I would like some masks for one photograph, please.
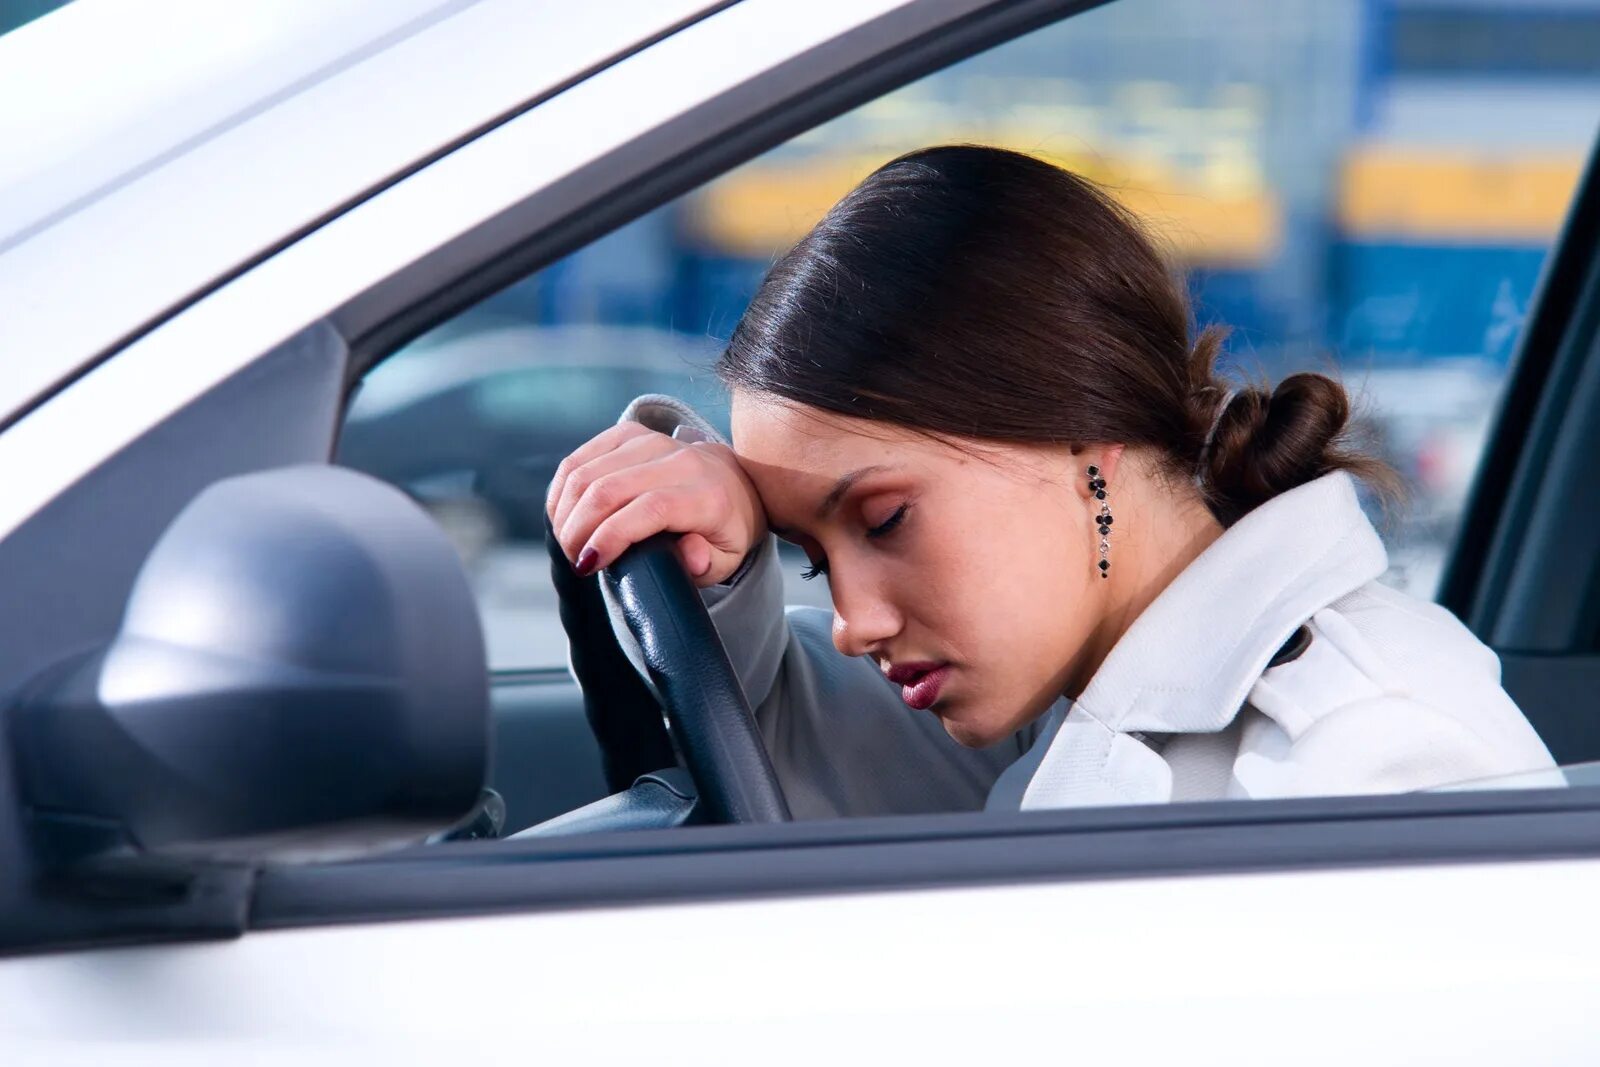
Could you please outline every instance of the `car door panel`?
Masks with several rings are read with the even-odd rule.
[[[104,950],[9,961],[0,971],[12,1063],[348,1063],[353,1050],[370,1063],[469,1058],[473,1063],[1028,1062],[1039,1058],[1243,1065],[1452,1062],[1588,1063],[1593,1052],[1591,1010],[1600,927],[1569,922],[1600,892],[1600,861],[1260,873],[799,896],[624,908],[594,907],[473,919],[348,925],[256,934],[234,943]],[[1482,908],[1482,901],[1540,901],[1540,907]]]

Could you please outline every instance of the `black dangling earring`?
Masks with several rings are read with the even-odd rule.
[[[1100,476],[1099,467],[1092,465],[1087,468],[1090,488],[1095,498],[1100,504],[1100,512],[1098,516],[1099,554],[1098,569],[1102,578],[1107,578],[1110,565],[1108,557],[1110,545],[1108,540],[1113,519],[1107,503],[1106,482]]]

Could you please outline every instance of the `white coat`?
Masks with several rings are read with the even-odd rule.
[[[796,817],[965,809],[1026,809],[1216,799],[1400,792],[1554,767],[1549,752],[1499,683],[1499,659],[1446,610],[1379,584],[1387,556],[1347,473],[1329,474],[1276,497],[1244,516],[1179,574],[1129,627],[1075,702],[1064,698],[1013,738],[984,750],[965,749],[950,740],[932,714],[909,710],[872,661],[844,657],[832,647],[830,614],[814,608],[783,609],[777,554],[771,538],[754,552],[734,581],[705,593]],[[680,401],[642,396],[623,415],[667,432],[685,422],[715,437],[715,431]],[[637,665],[638,651],[619,624],[618,637]],[[1291,642],[1299,654],[1268,665]]]

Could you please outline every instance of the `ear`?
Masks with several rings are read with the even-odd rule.
[[[1075,483],[1079,495],[1087,500],[1092,494],[1089,486],[1090,478],[1087,470],[1092,466],[1097,469],[1098,477],[1106,482],[1108,491],[1115,491],[1118,468],[1125,449],[1121,444],[1086,445],[1075,451],[1075,460],[1078,468]]]

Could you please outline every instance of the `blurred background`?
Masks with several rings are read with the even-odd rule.
[[[899,152],[933,143],[973,140],[1037,153],[1101,181],[1151,223],[1190,282],[1198,321],[1232,326],[1227,359],[1241,375],[1277,377],[1298,368],[1334,371],[1358,396],[1364,430],[1411,486],[1406,505],[1386,520],[1392,583],[1422,596],[1433,594],[1542,265],[1600,125],[1600,0],[1120,0],[922,80],[811,131],[507,289],[407,347],[370,374],[350,409],[339,459],[397,482],[424,501],[452,534],[477,581],[496,669],[548,668],[566,660],[542,545],[541,497],[556,462],[642,392],[671,392],[725,421],[726,401],[707,369],[770,263],[856,181]],[[0,32],[61,5],[44,0],[0,0]],[[828,603],[825,582],[802,583],[794,560],[786,569],[793,602]]]

